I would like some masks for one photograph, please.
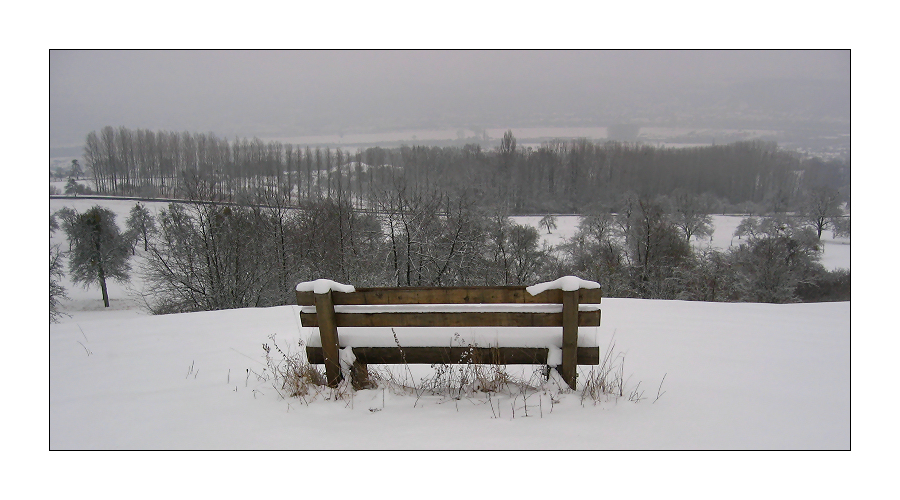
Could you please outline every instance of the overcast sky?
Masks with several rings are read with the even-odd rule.
[[[557,113],[562,116],[625,114],[647,102],[697,107],[704,98],[722,98],[713,90],[727,88],[732,92],[770,92],[789,97],[776,102],[780,109],[805,99],[805,87],[790,87],[797,82],[816,82],[821,93],[797,106],[798,114],[816,106],[816,112],[849,119],[850,52],[844,51],[274,51],[50,51],[50,147],[81,145],[87,133],[107,125],[211,133],[230,138],[236,135],[265,137],[403,128],[512,127],[521,126]],[[758,95],[745,98],[751,103],[761,102]]]

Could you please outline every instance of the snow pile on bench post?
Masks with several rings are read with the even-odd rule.
[[[339,359],[342,376],[344,380],[351,380],[352,376],[352,368],[355,361],[356,363],[356,357],[354,354],[351,345],[339,350]]]
[[[575,276],[565,276],[551,282],[546,282],[533,285],[526,288],[526,291],[533,296],[537,295],[547,290],[554,289],[560,289],[564,291],[575,291],[581,289],[594,289],[601,288],[600,284],[596,282],[581,279]]]
[[[557,368],[562,362],[563,356],[562,349],[552,344],[547,345],[548,350],[547,365],[552,368]]]
[[[355,292],[355,288],[351,285],[347,285],[325,279],[317,279],[319,280],[299,283],[296,287],[296,291],[303,292],[313,291],[316,294],[325,294],[330,291],[334,291],[346,293],[350,293]]]

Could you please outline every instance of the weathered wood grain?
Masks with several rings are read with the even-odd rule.
[[[493,312],[478,313],[472,312],[432,312],[428,313],[335,313],[337,327],[517,327],[563,327],[563,313]],[[577,311],[577,325],[585,327],[600,326],[600,311]],[[302,327],[319,327],[321,322],[316,313],[300,313]]]
[[[511,286],[507,287],[470,287],[448,288],[411,287],[391,288],[358,288],[354,293],[333,293],[334,305],[377,305],[400,304],[497,304],[510,303],[514,304],[531,303],[562,303],[563,290],[548,290],[535,296],[530,295],[523,286]],[[602,293],[601,289],[578,289],[579,304],[601,303]],[[310,292],[296,292],[297,305],[315,305],[315,293]]]

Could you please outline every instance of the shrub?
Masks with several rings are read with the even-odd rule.
[[[834,271],[827,271],[815,277],[812,281],[801,283],[797,286],[796,293],[799,300],[803,302],[819,302],[850,301],[850,271],[845,269],[838,269]]]

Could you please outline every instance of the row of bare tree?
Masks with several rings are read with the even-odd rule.
[[[186,198],[189,180],[197,176],[210,186],[208,199],[233,201],[261,191],[297,207],[306,201],[326,198],[343,200],[356,207],[375,207],[380,193],[401,181],[414,193],[439,191],[455,195],[470,190],[477,204],[513,214],[548,212],[585,213],[608,204],[630,190],[650,200],[680,190],[733,206],[753,204],[778,213],[795,208],[805,190],[822,187],[843,190],[842,196],[849,197],[849,164],[807,158],[779,149],[775,143],[758,141],[677,149],[616,142],[594,142],[583,139],[547,141],[536,149],[519,147],[509,131],[495,151],[482,150],[481,146],[447,147],[404,146],[392,149],[370,148],[353,153],[339,149],[302,147],[273,141],[238,139],[231,141],[211,135],[106,127],[87,136],[84,152],[85,166],[93,177],[98,193]]]
[[[310,201],[300,208],[275,204],[263,195],[240,205],[209,203],[202,200],[203,181],[196,180],[195,199],[171,205],[157,216],[155,235],[151,237],[143,273],[149,301],[156,312],[175,312],[289,304],[293,302],[293,286],[299,282],[326,277],[360,286],[475,285],[535,283],[541,275],[544,252],[539,247],[539,235],[535,228],[516,225],[507,217],[486,215],[471,199],[465,197],[449,201],[441,195],[416,194],[402,183],[376,196],[379,209],[375,214],[354,210],[348,201],[335,198]]]

